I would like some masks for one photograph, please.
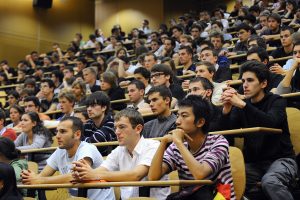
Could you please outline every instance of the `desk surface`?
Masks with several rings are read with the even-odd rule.
[[[213,182],[210,180],[170,180],[168,181],[139,181],[119,182],[108,182],[88,183],[83,183],[73,184],[69,183],[65,184],[45,184],[25,185],[18,185],[18,188],[23,189],[43,189],[64,188],[93,188],[114,187],[118,187],[122,186],[122,187],[143,186],[168,186],[189,185],[211,185]]]

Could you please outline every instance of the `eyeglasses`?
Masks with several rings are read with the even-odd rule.
[[[201,90],[203,90],[203,88],[198,87],[194,87],[190,89],[189,88],[188,93],[195,92]]]
[[[162,75],[164,75],[164,73],[163,72],[160,72],[152,74],[151,75],[150,77],[153,78],[158,78]]]

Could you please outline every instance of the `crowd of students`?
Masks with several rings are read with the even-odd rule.
[[[246,166],[246,185],[245,196],[249,199],[295,199],[293,192],[298,175],[298,168],[288,127],[286,106],[300,107],[300,97],[291,98],[287,101],[279,95],[300,91],[300,39],[299,26],[300,14],[298,2],[294,0],[269,2],[268,0],[254,1],[252,7],[244,6],[242,0],[237,0],[231,13],[226,13],[226,6],[219,5],[211,12],[204,10],[188,13],[170,21],[170,28],[165,24],[161,24],[156,32],[149,28],[150,21],[144,20],[141,28],[134,28],[127,36],[122,30],[120,25],[113,26],[110,37],[105,37],[100,28],[90,35],[88,41],[84,43],[82,34],[78,33],[65,51],[60,48],[59,44],[54,44],[51,52],[39,55],[35,50],[14,68],[4,59],[0,64],[0,85],[7,89],[11,83],[14,90],[6,89],[7,99],[0,112],[0,161],[7,164],[0,165],[0,199],[7,198],[21,199],[26,190],[19,193],[13,185],[9,188],[8,184],[16,185],[11,175],[24,184],[34,184],[80,182],[91,180],[122,181],[157,180],[167,180],[169,172],[177,170],[181,180],[208,179],[215,183],[211,186],[202,186],[180,187],[180,192],[171,194],[169,187],[155,188],[121,187],[121,199],[139,196],[148,196],[160,199],[213,199],[217,194],[225,199],[236,199],[229,158],[229,145],[234,145],[234,136],[210,135],[209,131],[227,130],[237,128],[266,127],[282,129],[282,134],[276,135],[261,133],[244,136],[243,154]],[[115,199],[112,188],[106,189],[88,189],[88,199]],[[44,148],[52,146],[53,138],[57,141],[58,148],[54,153],[26,154],[25,160],[21,158],[19,150]],[[107,142],[117,140],[120,144],[114,149],[109,146],[96,147],[90,143]],[[39,174],[28,169],[26,160],[33,160],[39,164]],[[235,88],[231,86],[232,78],[241,80],[241,85]],[[70,188],[70,195],[77,196],[77,190]],[[148,113],[156,117],[151,120],[144,118]],[[57,128],[55,132],[47,129],[53,125]],[[162,137],[160,143],[150,138]],[[238,68],[237,75],[233,74],[234,68]],[[53,175],[58,170],[61,175]],[[14,174],[8,164],[14,168]]]

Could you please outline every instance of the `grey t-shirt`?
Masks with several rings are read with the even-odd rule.
[[[47,165],[48,165],[55,170],[60,172],[62,174],[66,174],[71,173],[72,163],[73,161],[77,161],[84,158],[89,157],[92,161],[92,166],[90,166],[94,169],[100,166],[103,161],[103,159],[101,155],[95,146],[86,142],[82,141],[79,146],[75,154],[72,158],[69,158],[67,151],[64,149],[60,149],[58,148],[50,157],[47,161]],[[109,200],[115,200],[115,197],[112,189],[110,188],[108,189],[89,189],[88,192],[88,198],[92,200],[98,200],[102,199]],[[74,194],[74,189],[71,189],[69,193]]]
[[[150,121],[145,124],[143,132],[143,136],[146,138],[150,138],[161,137],[168,133],[170,131],[176,128],[176,123],[175,125],[176,119],[176,115],[172,113],[170,116],[166,117],[159,117],[156,119]]]

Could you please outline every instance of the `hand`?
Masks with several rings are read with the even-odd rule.
[[[27,185],[36,184],[40,184],[42,183],[42,179],[40,178],[39,177],[39,176],[30,170],[24,170],[21,172],[22,182],[23,184]]]
[[[272,66],[271,66],[269,70],[273,73],[278,74],[284,74],[285,72],[283,68],[277,63],[276,63]]]
[[[25,60],[28,61],[32,59],[31,56],[32,55],[26,55]]]
[[[163,143],[167,144],[173,142],[173,139],[171,134],[167,134],[163,136],[161,140],[161,143]]]
[[[295,69],[300,66],[300,58],[293,58],[292,68]]]
[[[183,130],[179,128],[176,129],[171,131],[172,137],[174,143],[182,143],[184,140],[185,134],[184,130]]]
[[[80,181],[85,180],[91,180],[96,179],[95,177],[95,173],[94,175],[93,170],[89,164],[83,159],[78,161],[73,162],[74,168],[73,166],[72,173],[72,177],[76,180],[80,182]]]
[[[195,72],[191,70],[183,70],[183,75],[191,75],[189,74],[194,75],[195,75]]]

